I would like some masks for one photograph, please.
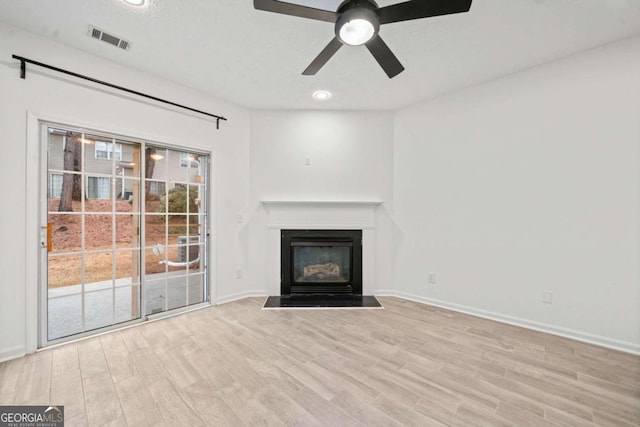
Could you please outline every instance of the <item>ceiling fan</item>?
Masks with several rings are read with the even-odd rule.
[[[471,6],[472,0],[411,0],[384,7],[379,7],[374,0],[347,0],[342,3],[335,12],[276,0],[254,0],[254,9],[334,23],[335,27],[335,36],[303,72],[302,75],[315,75],[344,44],[353,45],[364,45],[391,79],[404,70],[403,66],[379,35],[380,25],[403,21],[459,13],[468,12]]]

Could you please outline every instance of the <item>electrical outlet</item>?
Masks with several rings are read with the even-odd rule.
[[[310,166],[311,164],[311,159],[310,157],[306,157],[305,160],[305,164],[306,166]]]
[[[436,284],[436,274],[433,272],[429,272],[428,275],[428,283],[431,284]]]
[[[551,291],[543,291],[542,300],[543,303],[547,304],[551,304],[552,302],[553,296],[553,292]]]

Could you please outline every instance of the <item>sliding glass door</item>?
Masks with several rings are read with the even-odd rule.
[[[204,302],[208,296],[206,279],[207,179],[209,157],[203,154],[170,149],[140,141],[54,125],[48,125],[43,128],[46,150],[46,190],[42,210],[43,260],[42,345],[123,323],[145,319],[150,315]]]
[[[145,303],[145,313],[154,314],[203,302],[205,297],[205,271],[206,249],[205,245],[207,209],[205,178],[208,166],[208,157],[191,153],[147,145],[145,152],[146,175],[145,182],[145,219],[144,223],[145,259],[144,269],[146,294]]]

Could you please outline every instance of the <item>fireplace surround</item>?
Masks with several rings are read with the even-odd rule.
[[[383,202],[374,200],[358,200],[354,201],[338,200],[290,200],[283,199],[260,200],[264,210],[267,234],[266,233],[265,260],[267,271],[267,290],[270,295],[280,295],[282,278],[281,257],[282,230],[362,230],[362,295],[372,295],[377,288],[376,282],[382,277],[386,277],[384,269],[380,268],[385,264],[376,263],[378,240],[376,225],[376,211]]]
[[[362,230],[339,230],[325,229],[319,230],[297,229],[282,229],[281,234],[281,287],[280,292],[281,296],[296,295],[362,295]]]

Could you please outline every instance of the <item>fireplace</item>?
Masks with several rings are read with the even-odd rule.
[[[362,295],[362,230],[286,230],[281,230],[281,295]]]

